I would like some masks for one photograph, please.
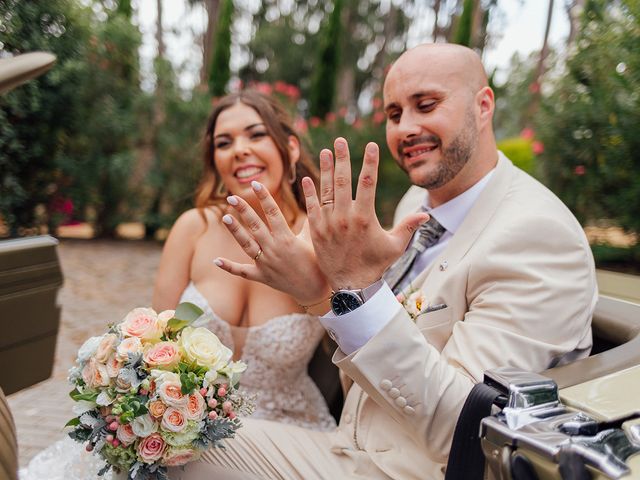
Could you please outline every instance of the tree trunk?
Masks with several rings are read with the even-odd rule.
[[[355,63],[350,61],[345,61],[345,55],[341,55],[341,63],[337,81],[337,105],[349,107],[355,105]],[[347,3],[342,12],[341,19],[343,30],[348,36],[354,29],[353,21],[355,17],[352,11],[353,6]],[[343,37],[343,42],[346,40]]]
[[[565,7],[569,20],[569,26],[570,28],[566,43],[567,48],[570,48],[573,44],[579,28],[580,14],[584,8],[585,0],[570,0],[565,3]]]
[[[545,32],[543,42],[538,61],[533,81],[531,85],[532,98],[527,113],[526,120],[527,126],[531,126],[533,116],[537,110],[539,106],[541,95],[541,84],[542,78],[546,70],[546,66],[545,62],[549,52],[548,40],[553,12],[554,0],[549,0],[549,4]]]
[[[214,37],[219,14],[220,0],[204,0],[204,4],[207,14],[207,27],[203,41],[203,61],[200,73],[200,81],[201,85],[206,87],[208,83],[213,47],[213,39]]]

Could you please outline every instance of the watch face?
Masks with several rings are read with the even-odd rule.
[[[333,311],[335,315],[343,315],[352,311],[360,307],[363,303],[359,296],[354,293],[346,291],[339,291],[332,297],[331,302],[331,306]]]

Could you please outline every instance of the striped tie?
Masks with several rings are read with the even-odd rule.
[[[410,270],[417,256],[433,245],[437,243],[446,230],[432,215],[429,220],[419,227],[411,245],[397,261],[388,268],[383,277],[395,294],[401,292],[400,286],[404,277]]]

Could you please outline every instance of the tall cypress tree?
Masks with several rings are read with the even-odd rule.
[[[323,31],[320,46],[318,61],[312,83],[310,98],[310,113],[314,116],[323,117],[332,109],[336,88],[336,81],[338,73],[339,63],[339,51],[341,43],[341,34],[342,28],[341,19],[341,15],[343,3],[342,0],[335,0],[333,10]]]
[[[209,90],[212,96],[221,96],[225,94],[226,90],[226,86],[229,81],[231,75],[229,63],[230,63],[231,45],[231,32],[234,10],[233,0],[223,0],[216,29],[216,34],[214,40],[212,59],[209,75]]]
[[[471,47],[472,27],[474,4],[474,0],[465,0],[463,6],[463,10],[459,19],[453,42],[464,46]]]

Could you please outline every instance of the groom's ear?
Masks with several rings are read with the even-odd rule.
[[[300,158],[301,154],[300,143],[299,139],[293,135],[288,136],[288,150],[290,162],[293,164],[296,164]]]

